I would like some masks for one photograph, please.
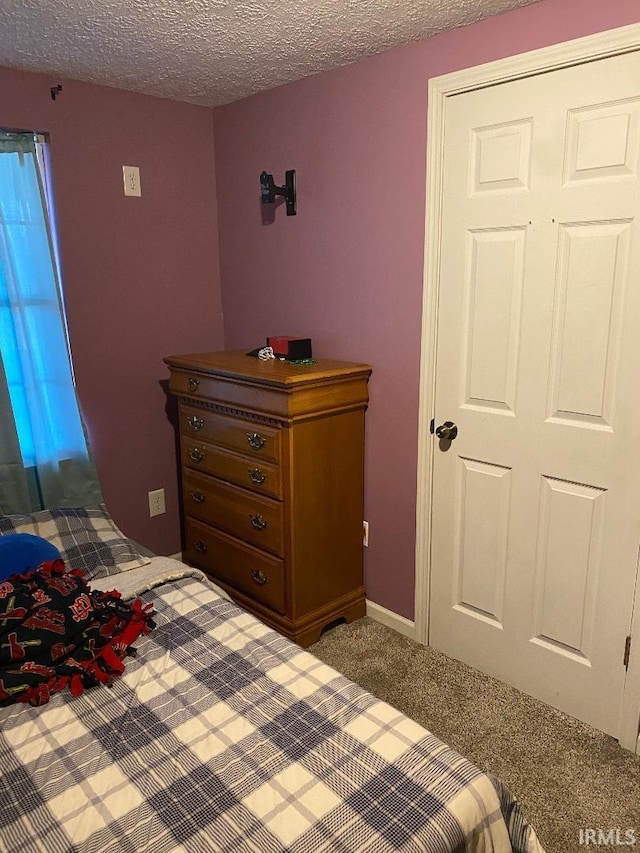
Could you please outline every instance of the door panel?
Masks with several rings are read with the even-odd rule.
[[[504,586],[506,574],[507,543],[510,479],[510,469],[461,457],[459,466],[460,486],[460,510],[459,537],[456,563],[457,567],[457,588],[455,598],[457,609],[493,622],[497,627],[502,627],[504,607]]]
[[[550,650],[572,655],[580,662],[591,664],[596,599],[602,555],[601,550],[605,492],[597,488],[575,484],[542,476],[537,537],[533,608],[533,641],[546,646]]]
[[[477,405],[509,412],[514,411],[521,315],[521,303],[524,261],[525,232],[522,228],[502,229],[470,232],[468,241],[469,263],[468,291],[466,295],[468,336],[465,343],[466,383],[465,405]]]

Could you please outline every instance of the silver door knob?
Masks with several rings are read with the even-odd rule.
[[[436,428],[435,433],[438,438],[447,441],[451,441],[455,439],[458,433],[458,429],[455,423],[451,421],[447,421]]]

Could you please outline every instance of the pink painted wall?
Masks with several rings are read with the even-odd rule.
[[[177,469],[174,430],[165,411],[167,398],[160,383],[169,376],[162,359],[166,354],[223,348],[220,290],[212,113],[204,108],[46,76],[0,69],[0,126],[49,131],[65,292],[78,392],[88,426],[105,500],[116,522],[129,535],[161,554],[180,550]],[[123,197],[122,165],[140,166],[142,198]],[[165,487],[168,514],[149,519],[147,491]],[[50,86],[62,82],[63,91],[55,102],[50,97]]]
[[[314,355],[369,362],[373,368],[367,424],[366,496],[365,517],[370,521],[370,546],[364,555],[368,598],[408,618],[413,618],[418,400],[424,242],[427,80],[431,77],[566,40],[640,21],[640,4],[635,0],[544,0],[538,4],[392,51],[214,110],[221,268],[226,346],[252,348],[264,342],[266,334],[301,334],[313,338]],[[258,175],[265,168],[282,184],[286,168],[297,169],[299,215],[287,218],[280,208],[271,224],[261,224]]]

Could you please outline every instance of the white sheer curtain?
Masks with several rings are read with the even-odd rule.
[[[47,144],[33,134],[0,133],[0,354],[2,366],[0,381],[0,509],[4,512],[27,512],[42,508],[94,505],[102,500],[94,464],[91,459],[76,397],[65,319],[47,175]]]

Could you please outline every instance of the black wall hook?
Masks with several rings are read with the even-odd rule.
[[[52,100],[56,100],[57,95],[61,93],[62,89],[62,85],[57,85],[52,87],[51,87],[50,91]]]
[[[261,194],[261,200],[262,204],[271,204],[275,202],[275,196],[279,195],[284,197],[286,204],[286,212],[287,216],[296,215],[296,193],[295,170],[287,170],[285,173],[285,182],[284,186],[277,186],[274,182],[273,175],[263,171],[260,176]]]

